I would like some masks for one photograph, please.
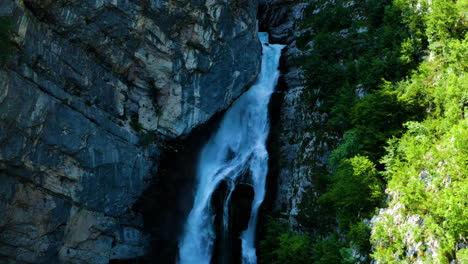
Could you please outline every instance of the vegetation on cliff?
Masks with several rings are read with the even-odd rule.
[[[9,61],[9,58],[13,50],[13,45],[11,40],[11,36],[12,24],[9,17],[0,17],[0,68],[5,66]]]
[[[416,1],[398,0],[339,0],[335,1],[319,0],[310,2],[303,24],[305,32],[298,40],[302,49],[311,51],[300,62],[306,75],[309,88],[308,101],[312,111],[326,113],[329,119],[320,132],[334,148],[325,167],[314,167],[314,185],[303,200],[300,220],[301,232],[294,232],[277,220],[270,221],[266,238],[260,244],[261,263],[366,263],[374,259],[379,263],[411,263],[417,260],[427,263],[465,262],[468,257],[467,243],[468,221],[467,199],[468,195],[468,117],[467,42],[466,19],[467,1],[425,0]]]

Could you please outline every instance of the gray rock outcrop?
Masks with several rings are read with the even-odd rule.
[[[132,212],[131,207],[145,189],[150,178],[157,177],[158,162],[164,150],[165,139],[185,136],[194,128],[203,124],[216,113],[225,109],[255,80],[260,64],[260,47],[256,34],[256,1],[240,0],[233,1],[215,0],[190,1],[186,0],[135,1],[113,0],[80,0],[62,1],[40,0],[0,0],[0,16],[11,16],[14,28],[12,36],[16,47],[9,66],[0,70],[0,263],[106,263],[113,259],[127,259],[144,255],[149,239],[142,231],[142,218]],[[143,147],[141,136],[151,134],[153,140]]]
[[[276,130],[272,143],[275,147],[274,159],[278,164],[276,194],[274,206],[274,210],[282,215],[293,228],[300,228],[296,219],[300,212],[300,205],[307,190],[312,186],[315,165],[323,165],[326,161],[329,151],[326,141],[327,135],[323,135],[320,128],[324,124],[326,117],[311,106],[310,102],[306,101],[310,92],[305,85],[305,78],[296,60],[305,54],[296,47],[296,38],[301,34],[300,23],[303,11],[306,6],[306,1],[280,0],[264,0],[260,7],[263,11],[260,17],[261,26],[271,32],[270,37],[273,42],[288,43],[282,58],[283,75],[282,79],[285,87],[282,87],[283,98],[280,107]],[[314,103],[318,106],[320,102]]]

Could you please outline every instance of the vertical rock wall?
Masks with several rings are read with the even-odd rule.
[[[274,211],[282,215],[294,227],[298,227],[297,218],[300,212],[300,204],[306,190],[312,186],[312,180],[315,165],[322,164],[326,161],[329,150],[326,141],[326,135],[322,134],[320,128],[324,123],[326,117],[319,113],[306,101],[307,93],[305,85],[305,78],[302,73],[297,59],[303,55],[303,51],[297,50],[295,38],[301,33],[300,21],[302,17],[302,13],[306,5],[306,1],[279,0],[262,1],[260,8],[260,24],[262,29],[270,32],[270,37],[273,42],[285,43],[288,45],[282,57],[282,68],[283,72],[282,81],[283,85],[280,92],[282,98],[278,116],[273,117],[279,119],[274,123],[270,145],[272,150],[273,170],[276,177]]]
[[[231,1],[211,0],[191,1],[185,0],[173,1],[76,0],[64,1],[36,0],[0,0],[0,16],[11,16],[15,49],[8,67],[0,70],[0,263],[106,263],[112,259],[126,259],[145,255],[149,238],[141,231],[142,221],[130,208],[146,187],[149,178],[158,177],[157,168],[167,139],[187,135],[194,128],[204,123],[216,113],[226,108],[254,81],[259,70],[260,48],[256,33],[256,1],[242,0]],[[142,136],[152,134],[152,143],[144,147]]]

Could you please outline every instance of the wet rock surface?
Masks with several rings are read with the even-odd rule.
[[[312,186],[313,168],[325,163],[329,152],[327,144],[327,135],[323,135],[320,128],[324,125],[326,117],[319,113],[307,100],[309,91],[305,84],[305,79],[297,59],[305,54],[296,47],[296,37],[301,34],[300,21],[302,17],[302,13],[307,4],[303,1],[281,0],[261,1],[259,14],[261,30],[270,31],[270,41],[288,44],[283,52],[281,64],[282,74],[277,94],[273,97],[272,104],[273,110],[271,135],[269,139],[270,159],[269,191],[271,196],[267,200],[267,210],[286,219],[290,225],[296,228],[300,228],[297,221],[297,217],[300,212],[300,205],[306,190]],[[316,101],[317,106],[321,103]]]
[[[0,70],[0,263],[107,263],[111,260],[135,258],[147,254],[150,237],[144,233],[142,216],[132,211],[132,206],[146,188],[150,179],[158,176],[159,163],[165,151],[166,140],[188,135],[195,127],[202,125],[216,113],[226,108],[254,81],[259,70],[260,46],[256,34],[256,1],[97,1],[1,0],[0,15],[11,17],[13,24],[13,38],[16,50],[8,67]],[[142,135],[150,133],[155,136],[147,146],[142,143]]]

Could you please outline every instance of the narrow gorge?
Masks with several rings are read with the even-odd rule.
[[[0,0],[0,264],[58,263],[85,264],[321,264],[381,263],[458,264],[468,263],[468,153],[467,18],[468,4],[463,0],[63,0]]]
[[[266,142],[269,130],[268,113],[268,104],[279,76],[278,67],[282,46],[268,44],[268,33],[259,33],[260,40],[263,44],[263,51],[261,69],[257,82],[231,106],[223,118],[218,129],[201,152],[197,173],[197,184],[194,204],[185,226],[185,232],[180,244],[180,263],[210,263],[212,256],[213,245],[215,238],[213,224],[215,216],[210,204],[215,191],[222,181],[227,186],[222,208],[220,241],[224,246],[221,253],[221,263],[239,262],[231,259],[224,259],[224,256],[233,256],[230,251],[233,245],[225,240],[230,240],[231,232],[231,220],[230,214],[232,194],[236,189],[238,184],[249,185],[253,190],[253,198],[247,228],[240,234],[242,253],[242,263],[249,264],[256,264],[255,239],[258,212],[265,196],[266,179],[268,168],[268,154],[266,148]]]

